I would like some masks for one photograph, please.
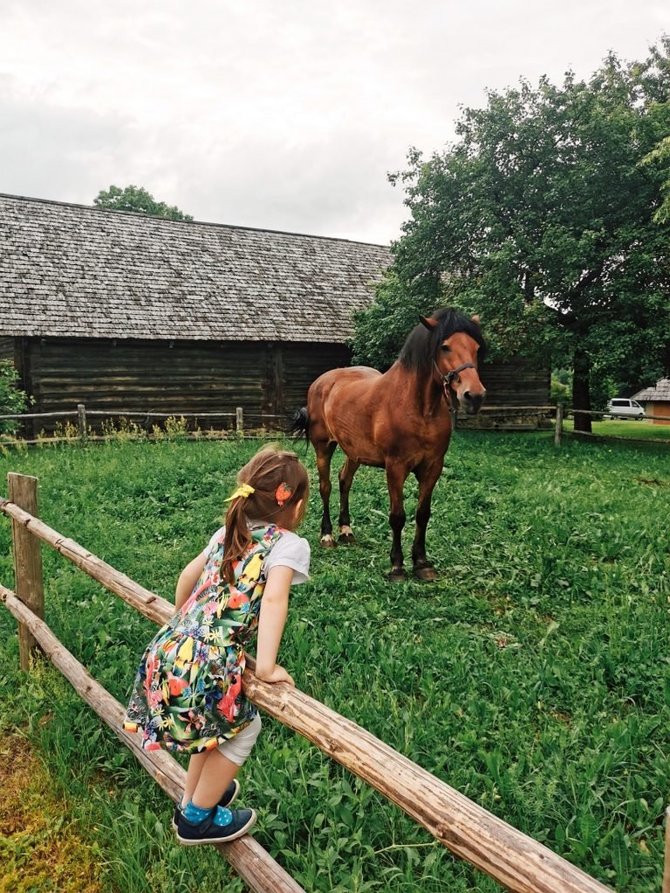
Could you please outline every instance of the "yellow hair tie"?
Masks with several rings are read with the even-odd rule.
[[[231,497],[230,497],[225,501],[232,501],[237,498],[241,498],[246,499],[255,492],[255,488],[248,484],[243,483],[235,490]]]

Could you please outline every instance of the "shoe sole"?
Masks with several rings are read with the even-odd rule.
[[[235,790],[229,801],[226,804],[225,808],[228,808],[236,799],[241,791],[241,787],[238,781],[235,778]],[[174,813],[173,815],[172,822],[172,826],[176,833],[177,830],[177,823],[174,818]]]
[[[211,837],[200,839],[192,839],[182,838],[177,831],[176,837],[180,844],[187,846],[208,844],[227,843],[237,839],[243,836],[256,824],[257,818],[256,812],[252,810],[252,815],[247,823],[241,828],[232,834],[228,834],[219,838]]]

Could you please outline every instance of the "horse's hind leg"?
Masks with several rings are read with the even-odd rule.
[[[319,477],[319,488],[323,506],[320,544],[325,547],[332,547],[337,544],[332,535],[332,526],[329,505],[331,490],[330,469],[332,456],[337,444],[333,442],[322,441],[315,444],[316,456],[316,461]]]
[[[345,462],[340,471],[339,476],[340,504],[339,525],[340,529],[339,542],[347,544],[353,544],[355,540],[350,524],[351,522],[349,510],[349,494],[353,479],[356,472],[360,466],[360,463],[347,457]]]

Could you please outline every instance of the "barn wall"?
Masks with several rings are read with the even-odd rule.
[[[29,344],[30,392],[35,400],[35,412],[71,410],[83,402],[89,410],[157,412],[235,412],[236,406],[242,406],[250,422],[259,424],[261,413],[288,414],[304,404],[308,385],[324,370],[349,363],[349,353],[343,345],[252,342],[178,342],[65,339],[33,339]]]
[[[10,360],[15,361],[15,348],[14,343],[15,339],[8,337],[0,337],[0,360]]]
[[[487,389],[486,405],[491,406],[545,406],[549,404],[550,390],[550,371],[549,367],[542,369],[535,368],[527,361],[520,358],[499,363],[484,363],[480,371],[481,379]]]
[[[176,342],[46,338],[42,339],[22,339],[16,352],[25,388],[35,399],[34,412],[73,410],[81,402],[90,410],[187,413],[210,412],[234,413],[236,406],[243,406],[249,426],[261,425],[261,414],[291,415],[298,407],[305,405],[308,386],[327,369],[349,365],[351,352],[341,344],[258,342]],[[550,370],[535,370],[522,360],[504,364],[484,364],[480,373],[488,392],[486,407],[548,405]],[[39,424],[48,432],[54,425]]]

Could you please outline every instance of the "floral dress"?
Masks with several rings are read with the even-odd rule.
[[[219,536],[208,551],[205,567],[191,595],[180,611],[162,628],[146,649],[140,664],[124,723],[124,730],[143,733],[142,748],[149,751],[159,749],[161,744],[169,750],[193,753],[208,751],[234,736],[255,717],[257,708],[242,694],[242,677],[245,667],[245,649],[255,637],[265,583],[263,564],[268,553],[286,531],[274,525],[251,529],[252,541],[242,557],[234,566],[235,584],[230,586],[220,575],[223,552],[223,535]]]

